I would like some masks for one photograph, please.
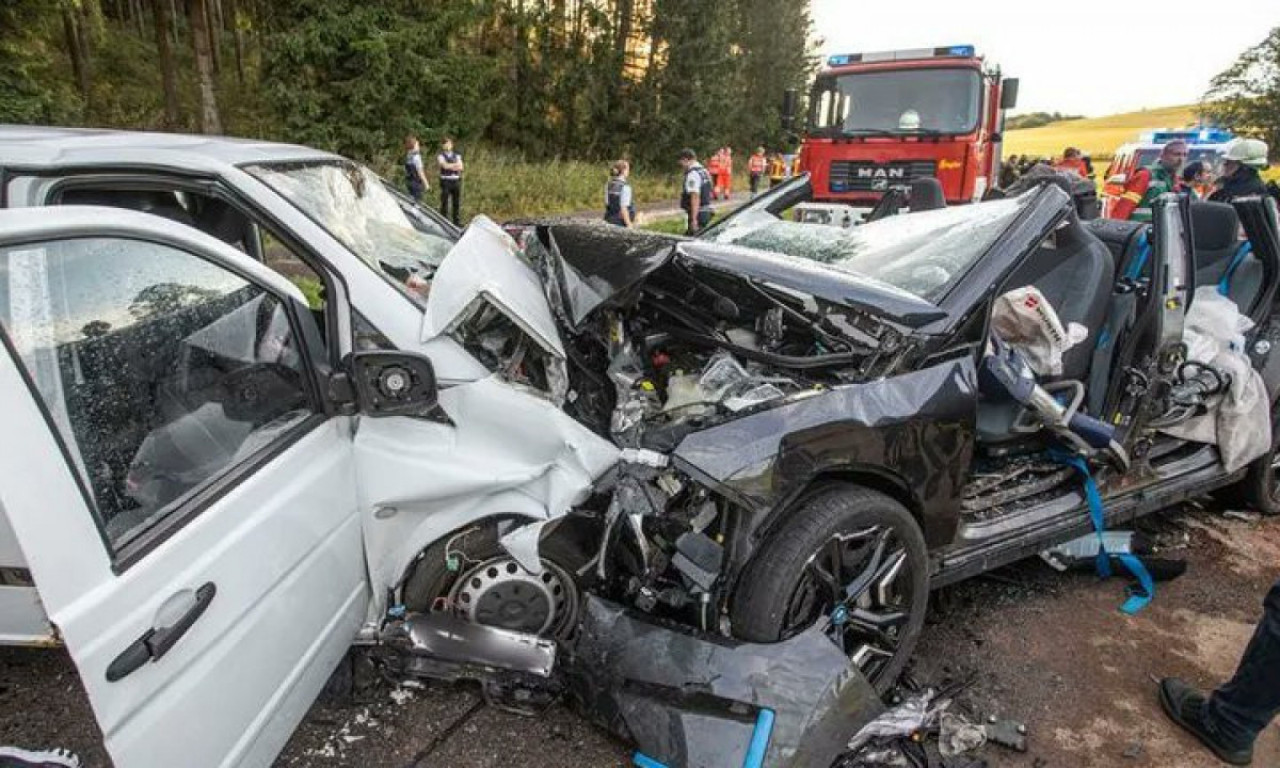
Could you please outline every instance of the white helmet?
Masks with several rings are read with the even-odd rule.
[[[898,128],[903,131],[918,131],[921,127],[921,119],[919,113],[913,109],[908,109],[900,116]]]
[[[1238,138],[1227,143],[1222,158],[1258,169],[1266,168],[1268,164],[1268,147],[1266,143],[1258,139]]]

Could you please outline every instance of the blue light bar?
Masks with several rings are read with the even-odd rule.
[[[914,49],[861,53],[838,54],[829,56],[827,62],[829,67],[836,67],[865,62],[905,61],[946,57],[972,58],[976,56],[976,47],[972,45],[958,45],[932,48]]]
[[[1192,145],[1205,144],[1220,144],[1225,143],[1233,139],[1234,135],[1231,131],[1214,127],[1201,127],[1192,129],[1174,130],[1159,130],[1147,132],[1140,135],[1140,142],[1154,144],[1165,144],[1175,140],[1182,140]]]

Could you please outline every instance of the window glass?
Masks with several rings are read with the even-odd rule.
[[[1034,190],[1019,197],[890,217],[849,229],[785,221],[763,210],[749,210],[726,221],[724,227],[711,233],[708,239],[818,261],[834,269],[884,283],[929,301],[938,301],[1012,224],[1035,196]]]
[[[348,161],[335,160],[317,162],[246,166],[245,170],[259,179],[315,221],[369,266],[379,271],[420,307],[425,307],[433,275],[454,244],[454,238],[447,230],[411,203],[392,192],[385,183],[369,169]]]
[[[286,277],[302,291],[310,308],[318,313],[324,309],[325,300],[324,285],[321,276],[292,249],[238,207],[218,197],[178,188],[165,188],[162,180],[152,180],[141,186],[130,187],[128,183],[105,186],[93,183],[61,190],[51,202],[64,205],[96,205],[127,208],[157,215],[194,227],[260,260],[270,268]],[[319,325],[323,332],[325,326],[322,316]]]
[[[813,96],[819,105],[832,104],[831,110],[821,107],[815,112],[812,129],[821,135],[859,135],[966,134],[975,130],[979,123],[982,86],[979,72],[964,68],[933,68],[929,69],[878,71],[822,76],[816,82]]]
[[[188,253],[160,244],[106,238],[67,240],[0,250],[0,319],[91,491],[108,540],[117,551],[165,516],[179,502],[227,470],[268,446],[312,412],[302,363],[284,307],[275,297],[235,274]]]

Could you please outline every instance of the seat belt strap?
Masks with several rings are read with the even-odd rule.
[[[1152,250],[1149,238],[1148,229],[1143,227],[1138,238],[1135,257],[1129,264],[1125,274],[1126,278],[1132,281],[1137,281],[1141,276]]]
[[[1243,262],[1248,255],[1252,252],[1252,242],[1246,241],[1240,245],[1232,259],[1225,270],[1217,286],[1218,293],[1223,296],[1229,296],[1230,284],[1236,270]]]
[[[1092,524],[1099,541],[1099,550],[1095,563],[1099,576],[1105,580],[1112,576],[1111,561],[1112,555],[1107,551],[1105,543],[1105,519],[1103,502],[1099,490],[1086,461],[1080,456],[1055,452],[1051,455],[1056,461],[1076,469],[1080,474]],[[1130,553],[1122,553],[1114,556],[1137,581],[1137,585],[1130,588],[1128,597],[1119,610],[1127,615],[1133,615],[1139,612],[1151,602],[1155,593],[1154,580],[1145,566],[1138,557]]]

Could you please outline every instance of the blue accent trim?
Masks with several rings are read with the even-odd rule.
[[[774,711],[766,708],[759,711],[756,723],[742,768],[762,768],[765,758],[775,719]]]
[[[1106,579],[1112,576],[1110,560],[1112,556],[1107,552],[1104,539],[1105,525],[1104,507],[1100,493],[1086,461],[1079,456],[1053,451],[1050,456],[1060,463],[1076,469],[1081,475],[1092,524],[1099,541],[1099,549],[1095,565],[1100,578]],[[1147,606],[1155,596],[1154,581],[1140,559],[1130,553],[1118,553],[1115,557],[1138,582],[1138,587],[1130,589],[1129,596],[1120,609],[1125,614],[1134,615]]]
[[[1137,252],[1135,258],[1129,265],[1124,277],[1134,282],[1138,280],[1141,276],[1146,263],[1150,256],[1152,249],[1149,238],[1149,229],[1144,228],[1140,234],[1137,246]]]
[[[665,765],[637,751],[633,757],[633,764],[639,768],[667,768]]]
[[[1104,327],[1100,332],[1096,343],[1095,348],[1099,350],[1104,350],[1109,347],[1111,340],[1110,328]]]
[[[1245,241],[1238,248],[1231,261],[1225,270],[1217,286],[1218,293],[1223,296],[1229,296],[1230,284],[1236,270],[1244,260],[1252,251],[1252,245],[1250,241]]]

